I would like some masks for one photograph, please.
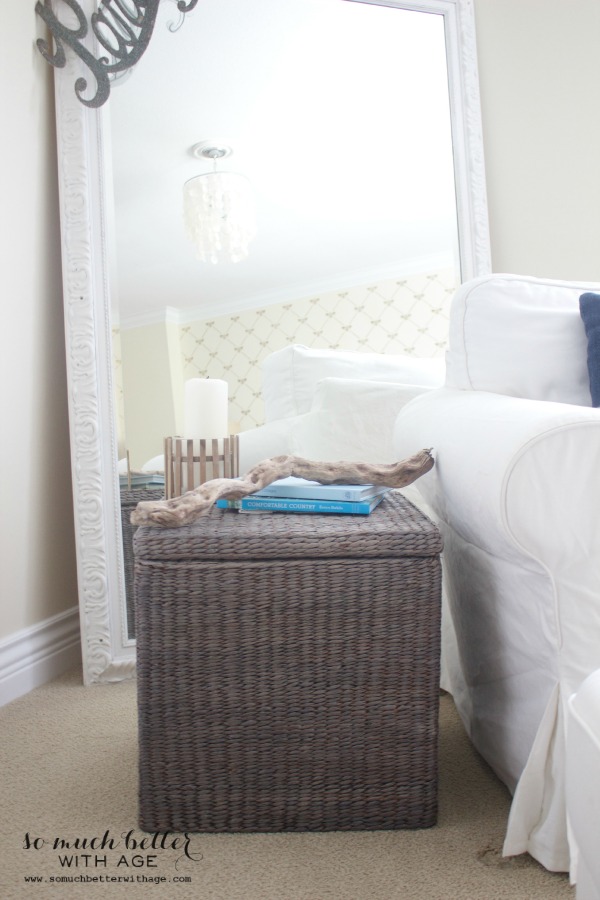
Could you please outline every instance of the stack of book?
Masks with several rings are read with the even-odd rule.
[[[263,489],[241,499],[235,500],[222,499],[217,501],[216,506],[222,509],[236,510],[242,512],[275,512],[367,515],[380,504],[389,488],[370,484],[355,485],[349,484],[328,485],[291,476],[274,482]]]
[[[163,473],[130,472],[129,474],[120,474],[119,479],[121,488],[139,488],[160,486],[165,484],[165,478]]]

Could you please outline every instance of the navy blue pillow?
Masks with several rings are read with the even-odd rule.
[[[587,363],[593,407],[600,407],[600,294],[588,292],[581,295],[579,301],[581,317],[584,325],[588,342]]]

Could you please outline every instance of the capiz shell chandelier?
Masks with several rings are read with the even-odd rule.
[[[187,234],[194,244],[197,256],[204,262],[216,263],[241,261],[248,256],[248,247],[256,232],[253,195],[250,182],[245,176],[231,171],[216,171],[217,162],[230,155],[232,151],[229,147],[213,145],[212,141],[194,145],[192,152],[196,157],[213,160],[213,171],[193,177],[184,183],[184,221]]]

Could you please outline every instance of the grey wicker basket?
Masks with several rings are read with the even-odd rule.
[[[257,832],[415,828],[434,825],[437,814],[437,746],[438,726],[441,539],[437,528],[398,492],[392,492],[370,516],[268,514],[251,516],[216,509],[193,525],[177,529],[139,528],[135,536],[139,735],[139,811],[141,827],[148,831]]]
[[[159,499],[164,496],[164,487],[150,487],[128,488],[122,487],[120,492],[123,558],[126,606],[127,634],[130,639],[135,637],[134,569],[133,536],[137,526],[132,525],[130,520],[131,514],[140,501]]]

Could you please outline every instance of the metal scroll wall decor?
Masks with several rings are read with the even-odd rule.
[[[52,0],[37,1],[35,11],[47,25],[52,35],[50,42],[39,38],[36,43],[40,52],[51,65],[61,68],[66,64],[65,44],[69,46],[90,70],[96,81],[96,93],[89,100],[83,96],[88,87],[88,80],[80,76],[75,82],[75,92],[79,100],[88,107],[100,107],[109,97],[111,80],[124,73],[137,63],[147,48],[152,35],[160,0],[101,0],[96,11],[90,17],[90,24],[77,0],[62,0],[65,11],[71,20],[75,17],[77,23],[70,27],[59,19],[52,9]],[[83,43],[91,27],[99,45],[109,54],[95,57]],[[198,0],[178,0],[177,7],[182,16],[197,5]]]

